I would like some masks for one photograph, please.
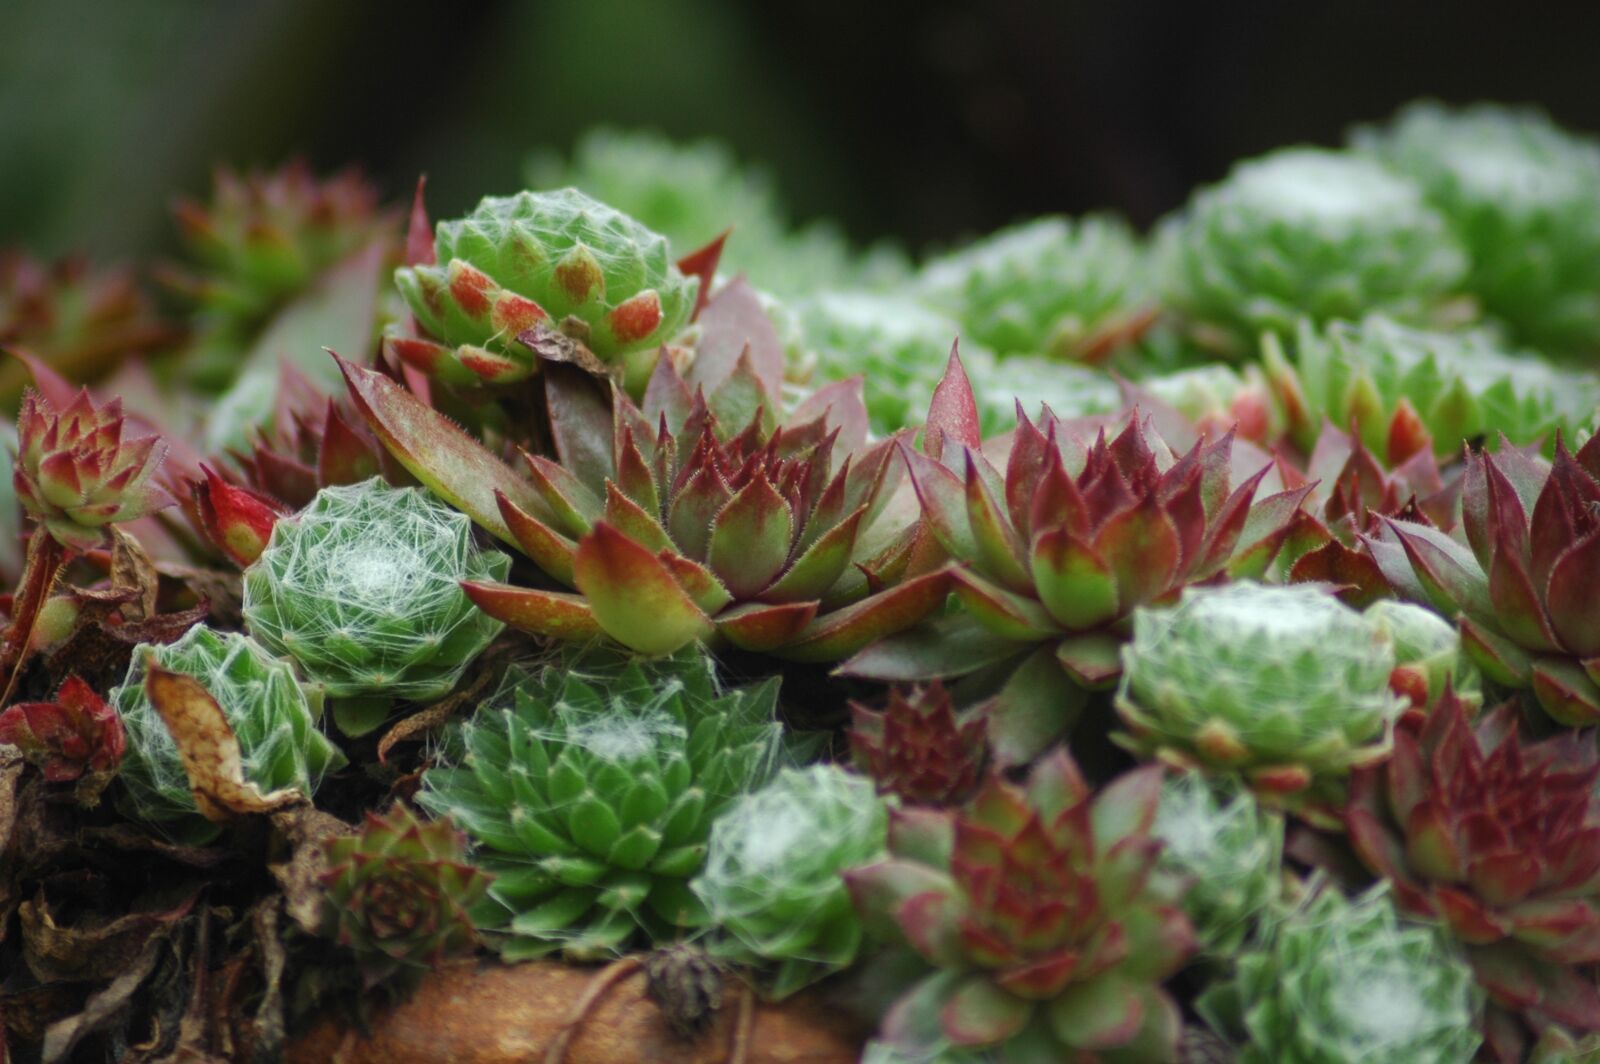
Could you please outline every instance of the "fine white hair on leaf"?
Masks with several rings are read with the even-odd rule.
[[[461,580],[504,579],[510,560],[500,552],[479,550],[473,545],[470,519],[417,488],[394,489],[375,478],[357,485],[325,488],[300,515],[277,523],[267,549],[245,574],[245,617],[252,633],[273,649],[292,657],[308,675],[337,697],[376,694],[413,698],[437,697],[452,687],[466,666],[503,627],[476,609],[460,589]]]

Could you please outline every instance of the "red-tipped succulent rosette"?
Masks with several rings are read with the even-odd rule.
[[[1494,1001],[1487,1032],[1501,1059],[1518,1061],[1516,1015],[1537,1031],[1556,1023],[1576,1032],[1600,1031],[1600,993],[1583,966],[1600,962],[1600,804],[1595,791],[1600,762],[1593,735],[1571,732],[1533,743],[1519,738],[1515,705],[1502,706],[1473,724],[1467,705],[1448,693],[1425,715],[1407,715],[1395,729],[1393,756],[1382,765],[1358,769],[1352,774],[1346,820],[1351,843],[1365,864],[1392,883],[1397,904],[1408,914],[1441,922],[1463,943],[1478,979]]]
[[[1429,603],[1459,620],[1464,645],[1488,678],[1509,688],[1530,689],[1549,716],[1570,726],[1600,722],[1600,541],[1600,438],[1592,439],[1574,455],[1558,440],[1553,465],[1503,445],[1498,454],[1469,453],[1462,486],[1462,529],[1466,543],[1414,521],[1391,520],[1368,542],[1386,577],[1404,596]]]
[[[892,688],[881,710],[856,701],[850,704],[851,717],[850,742],[857,764],[874,779],[880,793],[891,794],[910,804],[942,806],[958,803],[971,795],[980,782],[986,753],[985,726],[981,710],[958,713],[951,695],[941,682]]]
[[[1147,765],[1092,793],[1069,755],[1060,749],[1038,762],[1023,786],[992,778],[965,809],[941,811],[914,808],[891,811],[889,859],[846,873],[846,881],[870,931],[908,946],[930,969],[889,1011],[879,1036],[910,1051],[940,1041],[960,1047],[994,1049],[1021,1059],[1096,1061],[1112,1050],[1129,1060],[1174,1060],[1182,1023],[1176,1005],[1160,986],[1196,948],[1191,925],[1152,873],[1162,844],[1149,834],[1160,799],[1162,768]]]
[[[546,367],[546,394],[556,457],[525,456],[532,484],[521,505],[503,490],[496,493],[501,518],[516,544],[568,592],[468,582],[466,592],[484,611],[526,632],[563,639],[611,638],[639,652],[664,655],[696,640],[721,640],[739,648],[810,661],[838,660],[883,635],[912,625],[944,601],[947,576],[936,570],[883,587],[875,577],[888,562],[863,552],[868,542],[889,541],[892,554],[907,537],[867,535],[886,507],[899,468],[891,439],[848,453],[865,426],[857,381],[820,391],[779,426],[768,394],[745,358],[711,393],[690,390],[668,359],[660,360],[640,406],[616,388],[608,400],[588,377],[561,365]]]

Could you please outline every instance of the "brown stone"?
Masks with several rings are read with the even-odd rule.
[[[288,1064],[542,1064],[601,970],[546,961],[510,966],[457,966],[432,974],[410,1001],[374,1015],[369,1036],[327,1020],[288,1047]],[[721,1013],[703,1035],[689,1042],[674,1032],[655,1003],[646,996],[644,973],[637,967],[604,991],[569,1041],[562,1064],[732,1064],[737,1023],[746,989],[730,980]],[[867,1033],[851,1014],[813,989],[778,1004],[755,1003],[743,1064],[856,1064]]]

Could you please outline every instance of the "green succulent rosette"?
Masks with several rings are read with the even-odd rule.
[[[1167,305],[1190,322],[1190,332],[1219,353],[1237,357],[1253,353],[1260,331],[1288,331],[1302,315],[1319,322],[1383,312],[1409,320],[1428,321],[1458,289],[1469,267],[1466,255],[1440,215],[1425,201],[1420,187],[1368,157],[1311,148],[1289,148],[1238,164],[1223,182],[1200,190],[1158,233],[1158,268]]]
[[[1041,218],[1005,229],[927,263],[911,283],[919,296],[932,307],[959,320],[964,335],[999,354],[1040,354],[1057,358],[1099,360],[1118,347],[1150,305],[1150,277],[1145,252],[1132,228],[1119,217],[1093,215],[1077,220],[1060,217]]]
[[[303,689],[289,663],[276,658],[248,636],[195,626],[176,642],[164,645],[139,644],[124,680],[109,696],[126,730],[126,751],[119,775],[124,787],[122,808],[130,815],[158,826],[171,837],[198,844],[215,837],[221,828],[201,815],[174,740],[144,691],[147,661],[153,659],[160,667],[197,679],[220,706],[238,742],[244,779],[266,793],[291,788],[312,796],[324,776],[346,764],[345,756],[319,731],[320,693]]]
[[[1123,648],[1123,673],[1115,704],[1127,730],[1116,738],[1134,751],[1187,768],[1243,777],[1261,797],[1294,807],[1303,817],[1334,822],[1343,803],[1342,781],[1352,767],[1386,756],[1391,724],[1405,703],[1389,686],[1396,656],[1390,634],[1322,589],[1311,585],[1277,586],[1240,582],[1228,585],[1188,588],[1174,607],[1140,609],[1134,616],[1132,641]]]
[[[495,932],[502,954],[512,960],[558,952],[577,959],[605,957],[706,926],[707,912],[688,884],[705,866],[713,819],[747,792],[765,782],[783,760],[782,731],[774,716],[779,681],[729,691],[719,686],[712,659],[693,647],[651,662],[598,648],[573,653],[533,673],[513,673],[499,692],[448,740],[436,766],[426,771],[418,803],[436,815],[449,815],[474,841],[476,864],[495,875],[488,904],[479,908],[478,925]]]
[[[1014,428],[1016,403],[1020,400],[1029,416],[1036,416],[1045,404],[1061,417],[1114,412],[1122,407],[1121,391],[1107,374],[1079,365],[1032,354],[997,358],[989,349],[961,335],[962,325],[904,296],[851,292],[829,292],[811,299],[799,310],[806,347],[814,356],[812,372],[818,382],[863,375],[867,381],[866,400],[872,431],[882,437],[921,423],[930,396],[945,372],[952,346],[960,339],[960,354],[971,377],[983,432],[988,436]]]
[[[1354,144],[1416,180],[1470,254],[1471,267],[1466,284],[1488,314],[1508,324],[1522,340],[1547,349],[1590,352],[1600,343],[1600,142],[1564,131],[1538,110],[1482,104],[1456,109],[1421,100],[1405,108],[1387,126],[1357,130]]]
[[[817,765],[783,770],[765,786],[738,799],[717,817],[703,870],[690,885],[722,936],[715,950],[728,960],[771,967],[770,994],[782,998],[819,978],[849,966],[856,958],[864,932],[840,873],[872,861],[884,854],[888,813],[871,780],[834,765]]]
[[[1285,823],[1280,815],[1262,808],[1251,792],[1191,771],[1172,774],[1163,783],[1160,804],[1151,833],[1163,843],[1157,873],[1180,880],[1184,887],[1173,892],[1192,923],[1199,946],[1212,956],[1229,957],[1237,952],[1262,914],[1278,903],[1283,892],[1282,865]]]
[[[659,345],[675,336],[693,312],[699,283],[677,270],[666,239],[628,216],[572,188],[548,192],[525,191],[509,197],[487,197],[465,218],[440,222],[436,228],[436,264],[408,266],[396,271],[395,280],[426,338],[391,336],[390,348],[406,362],[446,382],[467,385],[504,383],[527,377],[535,371],[534,355],[516,337],[540,323],[575,336],[603,361],[613,362],[635,353],[652,358]]]
[[[1356,1064],[1405,1061],[1409,1064],[1462,1064],[1473,1059],[1482,1039],[1476,1027],[1482,999],[1469,968],[1434,927],[1401,921],[1385,888],[1382,884],[1352,901],[1331,890],[1323,890],[1278,923],[1268,943],[1240,957],[1234,979],[1210,988],[1197,1002],[1203,1016],[1242,1043],[1238,1064]]]
[[[1484,332],[1444,332],[1410,327],[1378,315],[1356,322],[1333,322],[1318,330],[1305,320],[1297,325],[1289,349],[1275,336],[1266,337],[1262,346],[1267,375],[1288,419],[1290,435],[1302,448],[1311,449],[1325,421],[1345,429],[1354,424],[1364,444],[1375,454],[1402,461],[1407,455],[1393,453],[1391,439],[1414,438],[1416,423],[1429,435],[1440,459],[1460,457],[1462,440],[1494,446],[1502,434],[1517,447],[1542,442],[1552,451],[1557,430],[1572,435],[1593,420],[1600,397],[1600,383],[1590,376],[1564,369],[1529,353],[1513,353]]]
[[[293,659],[306,676],[336,698],[423,699],[441,696],[454,687],[464,670],[502,629],[502,623],[478,611],[459,588],[462,580],[505,579],[511,565],[508,555],[475,547],[470,520],[419,488],[393,488],[377,477],[356,485],[324,488],[300,514],[277,521],[265,551],[244,573],[244,616],[252,634],[274,652]]]

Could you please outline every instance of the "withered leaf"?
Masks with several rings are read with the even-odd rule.
[[[186,916],[199,893],[193,892],[169,909],[132,912],[108,921],[91,917],[76,925],[58,926],[42,889],[32,899],[23,902],[18,909],[24,957],[30,970],[42,981],[60,980],[94,982],[116,977],[139,956],[151,939]]]
[[[467,687],[404,718],[391,727],[378,743],[376,753],[379,764],[387,764],[387,755],[396,743],[423,735],[443,724],[462,711],[475,705],[493,678],[492,669],[479,669]]]
[[[124,1009],[154,968],[161,948],[160,941],[148,941],[136,959],[105,987],[90,996],[80,1012],[52,1024],[46,1031],[41,1053],[42,1064],[50,1064],[71,1059],[70,1055],[81,1038],[109,1022]]]
[[[212,821],[226,821],[238,815],[270,812],[309,801],[304,793],[291,787],[264,794],[254,782],[245,779],[239,742],[219,704],[197,679],[162,668],[152,657],[148,662],[145,683],[146,694],[172,736],[200,813]]]
[[[151,559],[137,539],[117,525],[111,525],[114,542],[112,554],[111,584],[114,589],[132,591],[133,595],[121,611],[126,622],[137,622],[154,615],[159,587],[159,576]]]

